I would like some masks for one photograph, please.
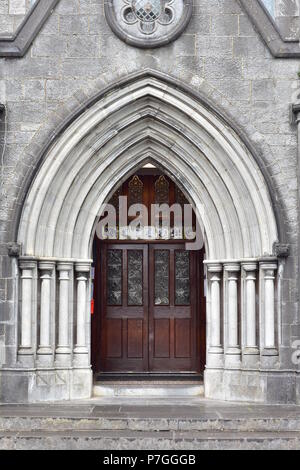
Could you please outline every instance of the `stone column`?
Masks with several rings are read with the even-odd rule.
[[[37,262],[33,260],[20,260],[21,278],[21,289],[22,295],[21,314],[20,345],[18,353],[20,361],[25,365],[32,365],[34,354],[34,348],[32,331],[33,327],[33,309],[34,293],[33,288],[34,276],[34,272],[37,266]]]
[[[247,364],[245,365],[255,365],[258,359],[259,351],[257,343],[257,325],[256,294],[256,281],[257,263],[244,263],[243,268],[245,272],[245,281],[244,304],[244,342],[243,357]]]
[[[256,281],[257,263],[246,263],[242,265],[246,274],[245,283],[245,299],[244,297],[245,305],[244,329],[245,335],[245,343],[243,353],[245,355],[257,355],[259,351],[257,344],[257,338],[256,329],[257,325],[256,316]]]
[[[278,354],[276,342],[275,317],[275,273],[277,269],[277,263],[273,261],[263,261],[260,263],[260,267],[263,273],[263,293],[264,297],[263,308],[263,324],[264,328],[263,349],[263,356],[277,356]]]
[[[40,339],[39,348],[37,352],[38,356],[39,362],[45,365],[50,365],[52,361],[53,357],[53,350],[51,344],[51,283],[53,271],[55,267],[55,263],[51,262],[41,261],[39,265],[41,283],[40,306]]]
[[[77,311],[76,342],[76,346],[74,350],[74,358],[77,365],[84,366],[88,366],[88,348],[86,342],[86,335],[87,313],[87,285],[89,277],[90,271],[90,264],[86,263],[76,263],[75,268],[76,272],[77,292]]]
[[[239,329],[238,306],[238,284],[240,269],[240,265],[235,263],[225,264],[224,269],[227,274],[226,310],[226,323],[225,327],[226,341],[226,352],[225,361],[227,366],[232,367],[240,366],[241,352],[239,344]]]
[[[222,271],[223,269],[221,264],[214,263],[212,264],[208,264],[208,270],[210,289],[210,312],[209,327],[208,350],[208,366],[213,367],[223,367],[223,355],[224,351],[222,346],[221,335],[221,289]]]
[[[59,302],[58,325],[58,343],[56,351],[56,361],[58,365],[63,366],[69,366],[71,363],[70,333],[69,330],[69,299],[70,277],[70,273],[73,268],[73,263],[68,263],[61,262],[57,264],[57,269],[59,273]]]

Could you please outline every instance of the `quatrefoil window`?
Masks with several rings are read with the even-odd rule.
[[[173,0],[168,1],[166,0],[123,0],[126,4],[123,10],[123,19],[126,23],[131,24],[138,23],[140,31],[144,34],[151,34],[155,31],[157,26],[156,22],[162,25],[167,25],[171,23],[174,17],[174,11],[170,4],[173,3]]]
[[[132,46],[144,48],[152,48],[166,45],[178,38],[186,28],[192,15],[193,4],[193,0],[105,0],[104,5],[105,16],[109,25],[116,35],[123,41]]]

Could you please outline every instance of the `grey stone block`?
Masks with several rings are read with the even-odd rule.
[[[41,35],[36,40],[33,47],[32,52],[33,57],[54,57],[61,56],[65,55],[67,47],[67,42],[65,38],[61,36],[55,36],[53,35],[49,36],[45,35]]]
[[[3,371],[0,370],[0,403],[28,403],[28,394],[30,386],[32,382],[32,374],[24,372],[20,372],[16,373]]]
[[[274,81],[272,80],[254,80],[253,83],[252,94],[254,102],[255,101],[274,101]]]
[[[217,57],[221,58],[222,57],[231,58],[233,52],[232,39],[228,37],[222,38],[218,37],[214,38],[210,36],[196,35],[196,55],[200,57]]]
[[[212,22],[211,31],[212,35],[219,36],[237,36],[238,32],[238,19],[239,21],[238,15],[230,14],[215,14],[218,12],[214,12],[216,13],[212,16]]]
[[[61,35],[69,35],[67,36],[78,35],[99,34],[99,25],[97,25],[97,30],[91,29],[91,18],[88,16],[79,15],[81,16],[60,16],[59,29]],[[70,38],[69,40],[71,43],[74,38]],[[101,17],[101,18],[103,22],[103,17]],[[94,17],[93,20],[94,22]]]
[[[296,380],[295,376],[290,376],[287,374],[278,374],[278,376],[274,375],[267,376],[267,402],[271,404],[272,403],[292,404],[296,402]]]
[[[235,57],[265,57],[267,49],[266,48],[259,38],[255,37],[236,37],[233,41],[233,53]]]

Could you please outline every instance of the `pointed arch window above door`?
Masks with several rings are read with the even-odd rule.
[[[138,175],[134,175],[132,179],[130,181],[128,187],[128,206],[130,207],[131,205],[138,204],[142,204],[143,202],[143,191],[144,187],[143,183],[139,177]]]

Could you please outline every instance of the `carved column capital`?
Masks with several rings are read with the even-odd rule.
[[[223,265],[220,263],[216,263],[218,262],[210,263],[208,262],[206,263],[207,267],[209,273],[221,273],[223,270]]]
[[[91,263],[87,262],[78,262],[76,263],[75,264],[75,270],[77,274],[77,276],[81,275],[86,276],[90,273],[91,265]]]
[[[10,257],[19,258],[19,257],[21,254],[21,244],[14,242],[12,242],[8,244],[8,254]]]

